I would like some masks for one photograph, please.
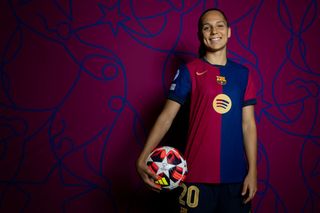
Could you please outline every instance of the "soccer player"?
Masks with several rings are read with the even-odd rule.
[[[215,8],[204,11],[198,21],[198,35],[200,43],[199,52],[200,57],[180,67],[177,72],[171,85],[168,98],[148,137],[144,148],[137,161],[137,170],[144,182],[154,190],[161,190],[160,186],[154,183],[157,178],[148,168],[145,162],[148,155],[159,143],[167,132],[179,110],[186,100],[190,97],[190,105],[188,137],[184,156],[188,164],[188,175],[182,187],[182,192],[179,198],[180,212],[231,212],[250,212],[251,202],[257,190],[257,137],[254,113],[255,97],[256,93],[250,72],[246,67],[227,58],[227,42],[231,35],[231,31],[226,15],[220,10]]]

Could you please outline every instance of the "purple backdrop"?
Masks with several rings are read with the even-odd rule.
[[[253,205],[254,212],[320,212],[320,121],[319,108],[320,86],[319,39],[320,33],[319,0],[278,0],[274,1],[234,0],[219,1],[199,0],[188,1],[180,0],[109,0],[37,0],[2,0],[0,4],[0,78],[0,212],[153,212],[162,208],[171,209],[173,193],[157,194],[147,189],[138,177],[135,170],[135,161],[143,146],[146,136],[163,105],[171,79],[179,65],[196,57],[198,44],[196,33],[197,18],[204,9],[217,6],[225,11],[231,23],[232,35],[229,44],[229,57],[246,65],[253,71],[259,89],[256,110],[259,145],[258,155],[259,189]],[[168,134],[173,136],[165,141],[183,149],[185,127],[181,123]]]

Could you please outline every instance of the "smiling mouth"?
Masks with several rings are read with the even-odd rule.
[[[217,38],[211,38],[208,40],[213,41],[218,41],[222,39],[219,37],[215,37]]]

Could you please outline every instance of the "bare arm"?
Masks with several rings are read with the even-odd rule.
[[[167,132],[171,126],[173,121],[181,106],[180,104],[171,100],[167,100],[167,101],[162,111],[158,117],[153,127],[150,132],[143,150],[140,155],[138,159],[136,164],[137,170],[143,181],[155,190],[159,190],[160,189],[159,185],[155,184],[153,180],[157,179],[156,175],[151,172],[148,168],[145,162],[148,156],[151,152],[160,142]]]
[[[242,113],[243,119],[242,123],[244,139],[244,144],[249,167],[247,176],[246,177],[244,182],[243,187],[242,195],[245,195],[248,191],[248,196],[244,202],[246,203],[253,199],[257,190],[257,136],[256,125],[254,115],[254,107],[255,106],[251,105],[243,108]]]

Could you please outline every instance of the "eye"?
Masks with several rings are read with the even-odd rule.
[[[210,29],[210,27],[208,26],[203,26],[202,30],[205,31],[209,31]]]
[[[217,27],[220,28],[224,28],[226,26],[223,24],[218,24]]]

